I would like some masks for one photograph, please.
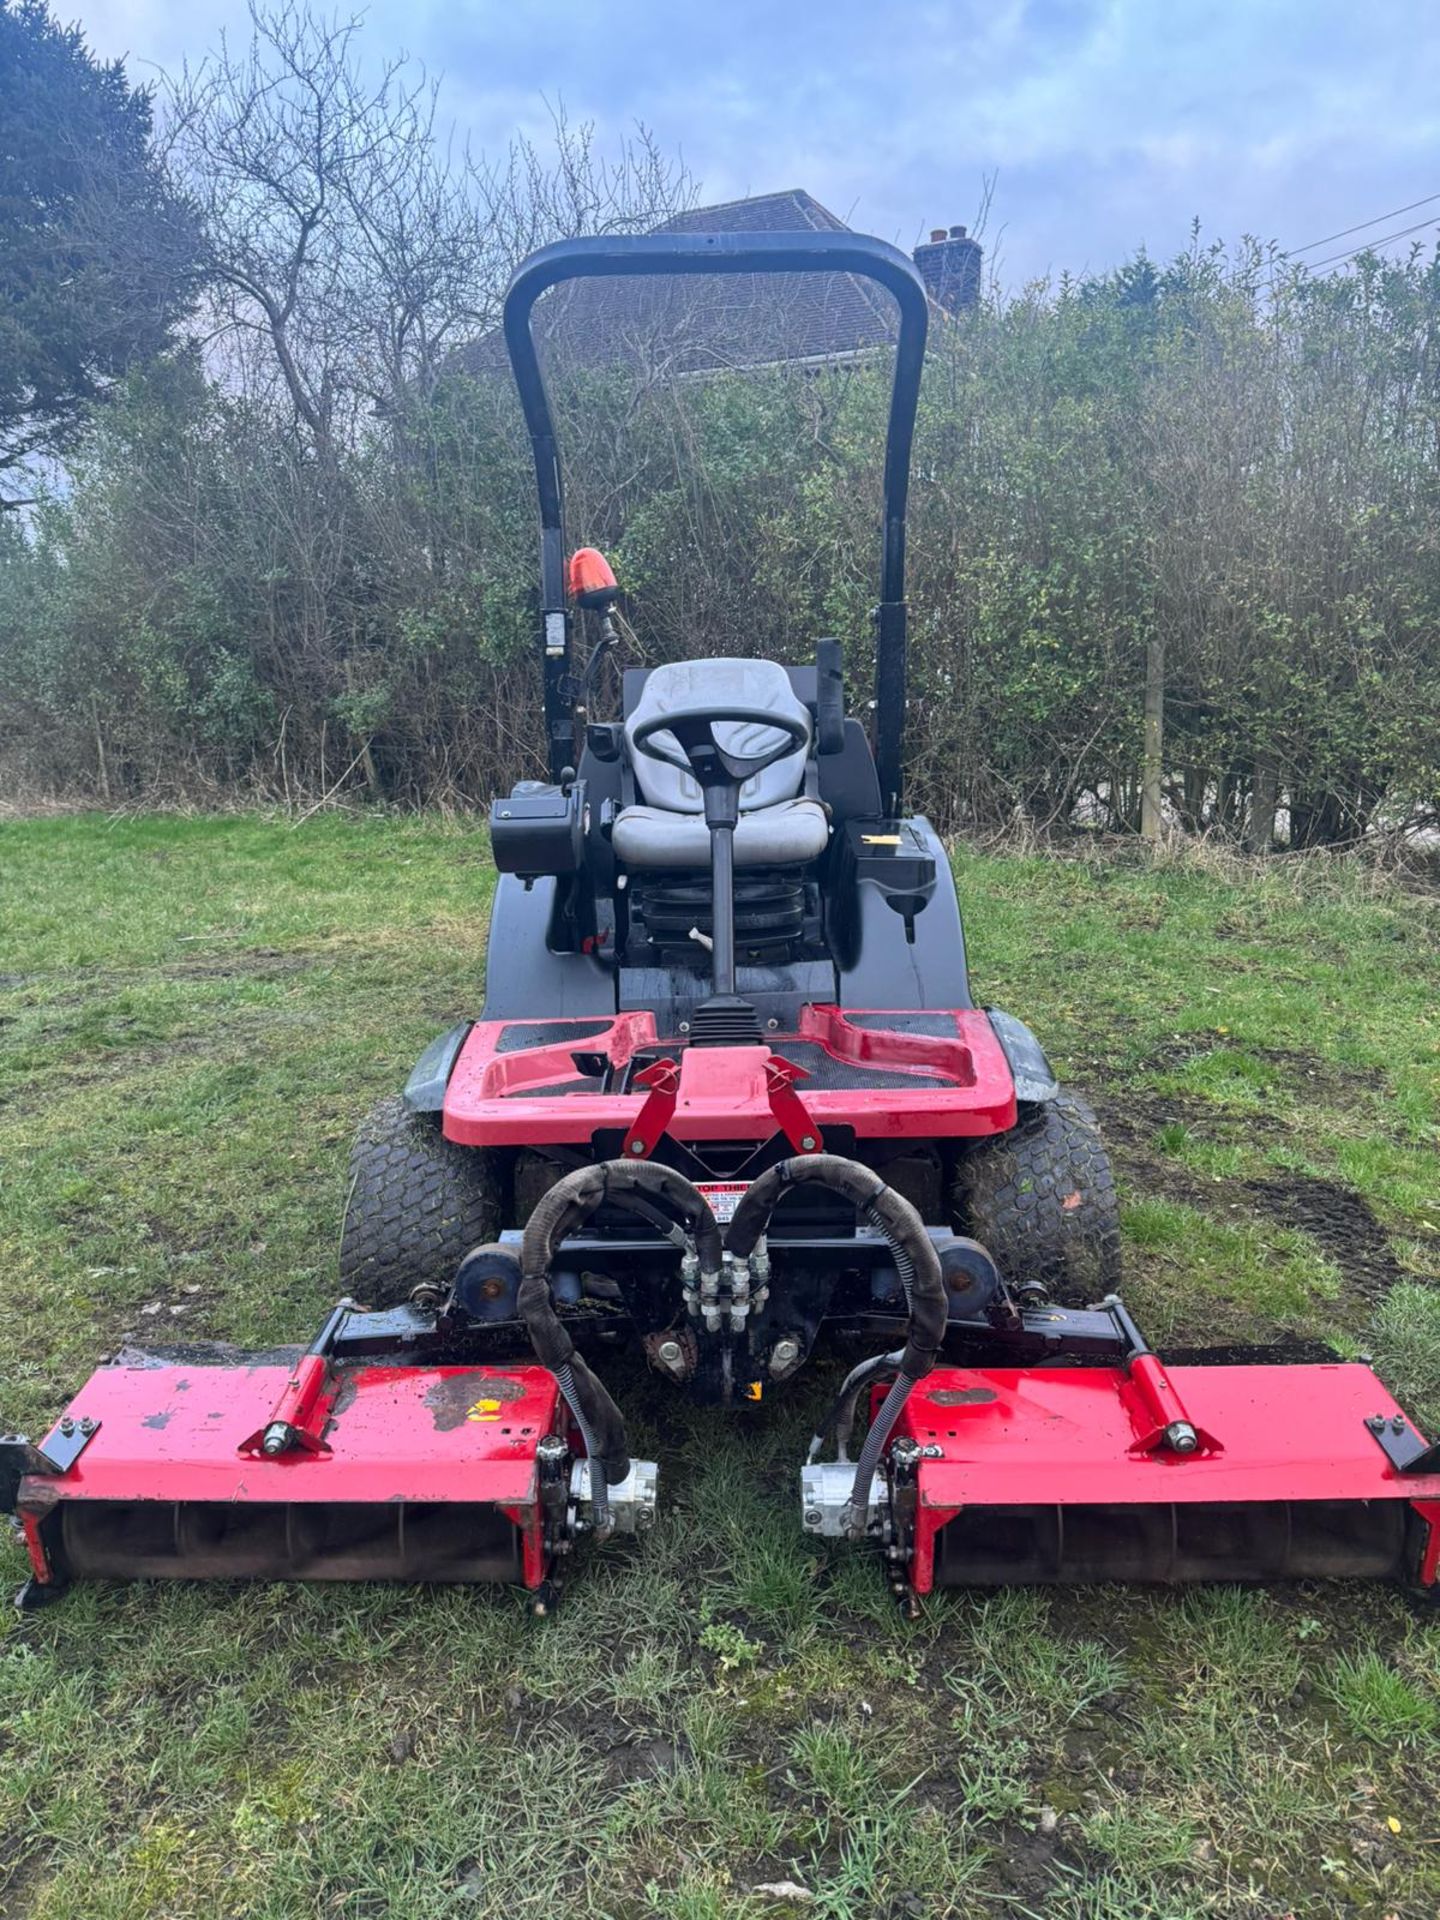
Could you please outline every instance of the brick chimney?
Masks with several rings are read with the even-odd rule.
[[[916,248],[913,257],[933,301],[953,315],[974,308],[979,298],[983,250],[978,242],[967,236],[965,226],[932,229],[929,242]]]

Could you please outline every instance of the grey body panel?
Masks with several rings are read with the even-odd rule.
[[[972,1008],[961,915],[948,855],[935,829],[921,816],[909,817],[907,823],[935,860],[935,891],[913,919],[913,938],[907,938],[906,924],[879,886],[862,878],[856,889],[857,938],[839,976],[839,1004],[850,1009],[966,1009]]]
[[[617,1006],[614,970],[590,954],[552,952],[547,937],[556,905],[557,879],[548,875],[535,880],[528,890],[517,875],[504,874],[498,880],[492,912],[487,953],[485,1006],[482,1017],[488,1020],[613,1015]]]
[[[763,1030],[773,1018],[779,1029],[793,1031],[804,1005],[834,1003],[836,972],[829,960],[812,960],[774,966],[742,965],[737,968],[737,990],[754,1006]],[[620,971],[621,1009],[653,1011],[660,1036],[674,1036],[712,991],[707,974],[680,968],[626,967]]]

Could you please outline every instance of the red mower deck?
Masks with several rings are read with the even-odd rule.
[[[317,1447],[297,1446],[271,1459],[251,1443],[298,1374],[293,1366],[113,1365],[97,1370],[40,1448],[52,1458],[83,1442],[67,1472],[30,1472],[20,1479],[16,1503],[37,1581],[43,1586],[76,1578],[241,1577],[314,1580],[507,1581],[538,1589],[548,1570],[536,1447],[557,1428],[558,1395],[554,1376],[540,1368],[356,1366],[328,1370],[308,1421]]]
[[[1195,1452],[1179,1454],[1158,1443],[1153,1402],[1125,1367],[936,1369],[909,1397],[895,1434],[918,1450],[911,1583],[921,1595],[935,1586],[1096,1581],[1274,1580],[1318,1576],[1390,1578],[1433,1588],[1440,1559],[1440,1470],[1410,1477],[1398,1471],[1377,1438],[1374,1422],[1413,1434],[1395,1402],[1365,1365],[1175,1366],[1162,1375],[1202,1438]]]

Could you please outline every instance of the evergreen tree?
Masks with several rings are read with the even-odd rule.
[[[66,451],[91,404],[119,378],[163,351],[197,291],[200,236],[191,208],[173,187],[151,142],[152,104],[149,91],[129,85],[120,62],[100,64],[89,51],[79,28],[58,25],[41,0],[0,0],[0,506],[17,504],[25,491],[22,471],[33,459]]]

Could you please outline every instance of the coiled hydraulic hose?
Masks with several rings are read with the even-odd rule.
[[[884,1376],[898,1371],[902,1355],[900,1349],[892,1353],[871,1357],[859,1363],[846,1378],[812,1439],[806,1461],[812,1463],[819,1459],[827,1436],[833,1431],[836,1439],[836,1459],[842,1463],[848,1462],[848,1448],[860,1397],[866,1386]]]
[[[783,1194],[799,1184],[820,1184],[849,1200],[889,1245],[905,1292],[908,1311],[907,1344],[898,1356],[885,1356],[886,1363],[897,1360],[896,1377],[867,1434],[858,1461],[846,1517],[846,1531],[856,1538],[865,1532],[873,1477],[895,1424],[913,1387],[934,1368],[946,1326],[947,1301],[940,1261],[919,1212],[869,1168],[837,1154],[790,1157],[760,1176],[743,1195],[725,1235],[726,1248],[735,1259],[749,1257]],[[836,1409],[839,1413],[852,1382],[848,1381]]]
[[[619,1408],[577,1351],[557,1313],[549,1283],[556,1249],[605,1201],[653,1220],[653,1202],[662,1202],[678,1215],[695,1242],[702,1272],[718,1272],[721,1262],[721,1234],[711,1208],[692,1183],[673,1170],[652,1162],[613,1160],[577,1170],[557,1182],[535,1206],[522,1238],[518,1309],[540,1363],[552,1371],[579,1430],[589,1460],[592,1521],[597,1535],[607,1532],[609,1523],[608,1486],[623,1481],[630,1469],[627,1435]]]

